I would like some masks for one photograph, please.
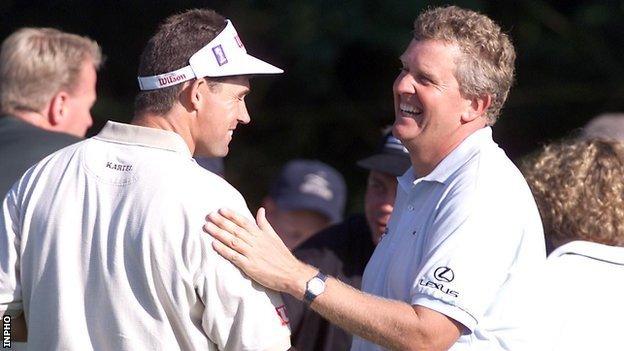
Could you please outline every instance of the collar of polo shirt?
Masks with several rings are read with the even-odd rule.
[[[283,70],[248,54],[231,21],[227,20],[226,27],[210,42],[190,57],[189,65],[174,71],[158,75],[143,77],[138,77],[140,90],[153,90],[172,86],[195,78],[210,77],[220,77],[257,74],[276,74],[283,73]]]

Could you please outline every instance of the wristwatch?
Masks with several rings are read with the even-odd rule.
[[[325,283],[328,277],[320,271],[316,275],[306,283],[306,289],[303,300],[307,305],[311,304],[314,299],[325,291],[326,284]]]

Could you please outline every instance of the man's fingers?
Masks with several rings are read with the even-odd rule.
[[[257,224],[261,230],[265,230],[270,227],[271,227],[267,219],[266,218],[266,212],[264,208],[260,207],[257,212],[256,216],[256,220]]]
[[[238,225],[228,218],[225,217],[218,212],[213,212],[207,216],[208,223],[212,222],[213,224],[246,242],[248,242],[249,237],[250,233],[253,237],[253,234]]]
[[[235,251],[242,254],[245,254],[246,250],[249,246],[248,244],[236,236],[227,231],[222,229],[211,222],[207,222],[203,227],[204,231],[205,231],[216,239],[222,244]]]
[[[266,217],[266,212],[264,208],[260,207],[256,215],[256,219],[258,226],[263,232],[267,233],[267,232],[272,234],[273,236],[278,237],[267,218]]]
[[[233,211],[226,208],[221,208],[218,212],[219,214],[230,221],[234,224],[252,234],[253,234],[257,231],[258,227],[254,222],[243,216]]]
[[[221,242],[215,239],[212,244],[214,250],[220,255],[242,270],[244,271],[244,267],[247,260],[245,256],[237,252]]]

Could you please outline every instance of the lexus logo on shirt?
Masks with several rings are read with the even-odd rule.
[[[454,273],[450,268],[446,267],[438,267],[434,272],[434,276],[438,281],[449,282],[453,281],[454,279]]]
[[[425,278],[420,278],[419,285],[424,287],[436,289],[448,295],[455,297],[459,297],[459,292],[451,289],[449,286],[451,284],[444,284],[449,283],[454,280],[454,272],[448,267],[443,266],[437,268],[434,272],[434,277],[438,282],[431,281]]]

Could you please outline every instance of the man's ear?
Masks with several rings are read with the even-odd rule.
[[[485,117],[487,109],[491,106],[492,100],[491,95],[487,94],[486,95],[475,97],[470,99],[470,104],[467,113],[462,115],[462,122],[465,123],[471,122],[476,119],[480,117]]]
[[[201,105],[201,102],[205,97],[202,91],[202,88],[206,83],[204,79],[196,79],[191,82],[185,82],[183,87],[178,95],[178,102],[184,107],[186,111],[190,113],[198,110]]]
[[[196,79],[187,87],[187,98],[188,106],[191,110],[196,111],[202,106],[203,100],[207,98],[205,94],[209,91],[206,80],[202,78]]]
[[[55,94],[49,104],[47,117],[49,122],[51,126],[56,126],[64,123],[64,117],[66,117],[68,113],[68,108],[67,101],[69,97],[69,93],[65,91],[61,90]]]

